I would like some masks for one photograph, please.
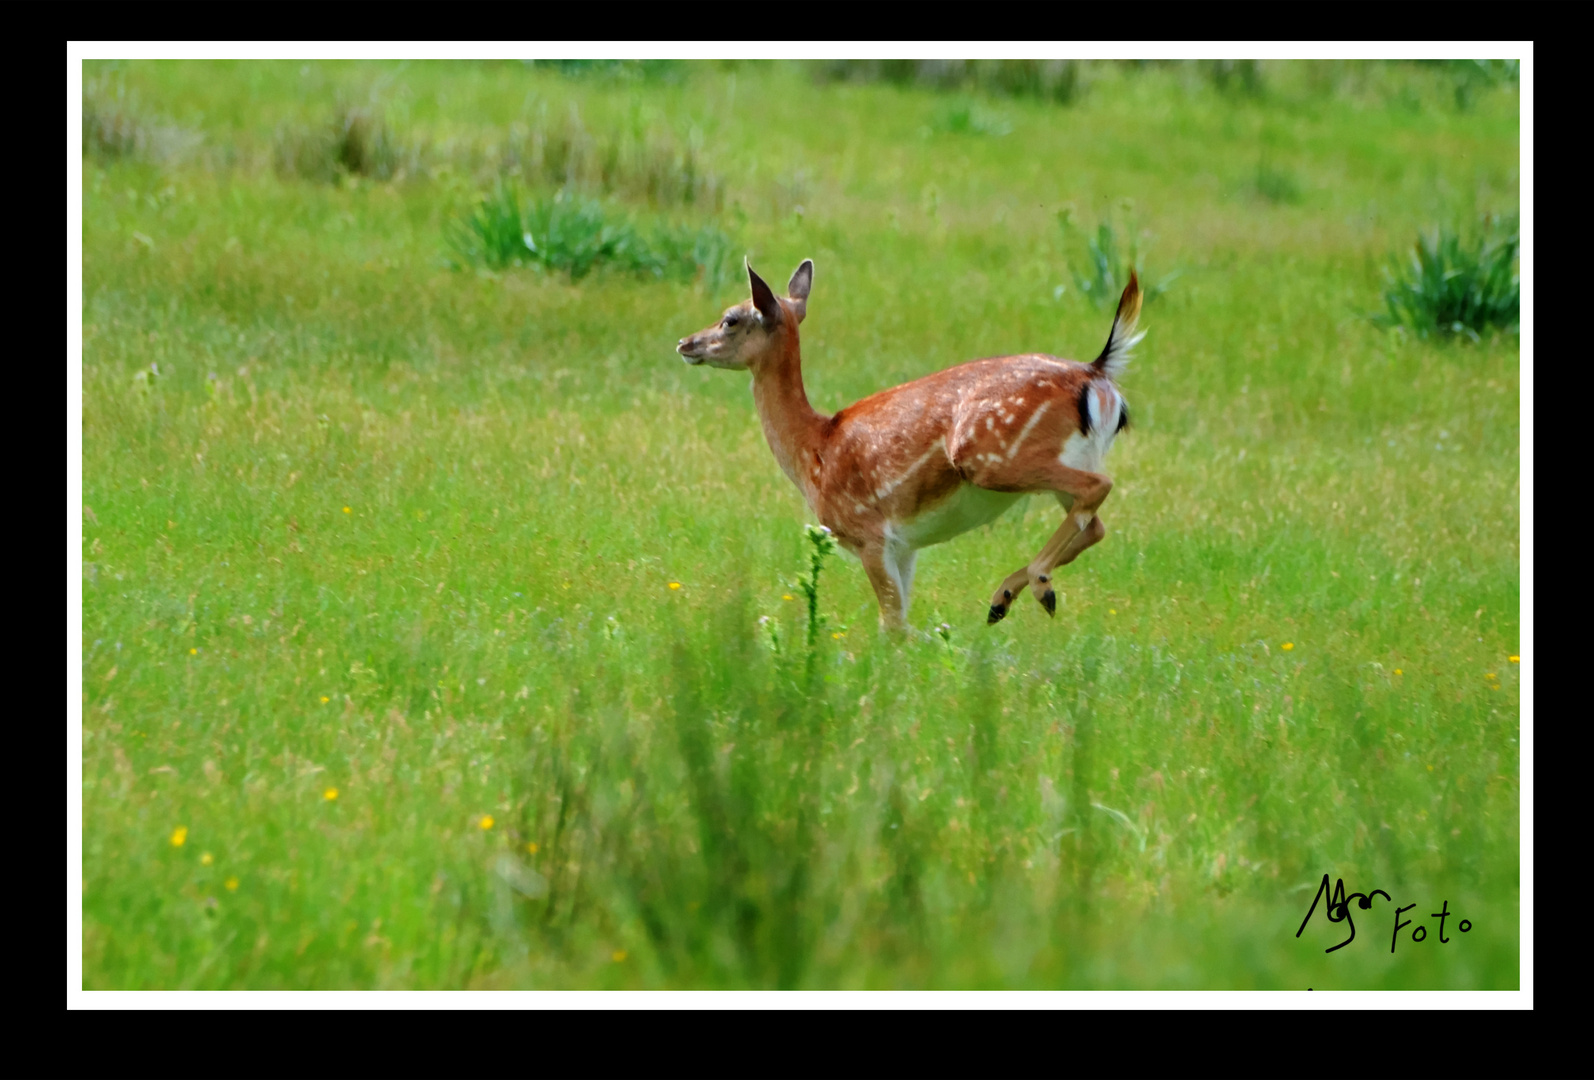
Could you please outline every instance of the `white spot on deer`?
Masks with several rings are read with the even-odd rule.
[[[1043,401],[1032,414],[1008,450],[1007,456],[1010,461],[1017,453],[1020,447],[1033,430],[1041,417],[1047,410],[1051,403],[1047,401]]]
[[[905,471],[896,479],[877,488],[875,493],[877,498],[884,499],[931,459],[937,453],[944,453],[944,439],[940,439]]]
[[[994,431],[994,419],[990,417],[987,417],[986,425],[988,431]]]

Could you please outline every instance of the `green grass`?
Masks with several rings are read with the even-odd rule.
[[[1518,347],[1516,337],[1422,340],[1372,326],[1386,258],[1432,222],[1517,209],[1518,99],[1509,80],[1455,95],[1445,69],[1264,64],[1254,93],[1170,68],[1103,67],[1071,105],[1020,94],[986,106],[1011,133],[933,132],[947,98],[922,86],[818,81],[797,65],[688,66],[670,78],[566,76],[538,65],[296,62],[91,64],[147,116],[202,138],[204,153],[164,156],[111,121],[85,146],[83,208],[83,976],[85,988],[780,987],[1515,988],[1518,984]],[[1056,221],[1063,203],[1099,223],[1133,200],[1134,231],[1179,278],[1143,316],[1150,333],[1124,383],[1137,423],[1114,448],[1106,540],[1063,572],[1056,620],[1028,602],[995,629],[983,625],[990,589],[1055,529],[1057,508],[1043,499],[920,558],[910,640],[881,639],[865,575],[839,557],[814,576],[805,508],[764,444],[743,375],[683,366],[672,346],[745,294],[737,279],[454,271],[447,233],[489,191],[481,149],[575,109],[598,139],[643,129],[702,149],[701,167],[724,179],[723,202],[669,203],[669,227],[733,234],[767,278],[812,255],[818,270],[803,334],[809,395],[824,410],[968,358],[1029,350],[1093,357],[1109,316],[1064,282],[1090,270]],[[427,169],[385,183],[346,170],[326,183],[273,167],[279,132],[322,123],[339,101],[370,102],[396,145],[431,147]],[[1380,899],[1349,948],[1321,916],[1294,937],[1322,874],[1472,920],[1472,932],[1387,951],[1394,917]],[[1288,161],[1299,200],[1258,200],[1257,161]],[[659,201],[619,185],[613,213],[663,214]],[[515,181],[543,200],[562,184],[532,168]],[[800,579],[818,583],[815,645]]]

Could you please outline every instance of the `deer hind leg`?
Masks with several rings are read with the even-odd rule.
[[[1050,578],[1055,567],[1071,560],[1106,534],[1103,527],[1093,527],[1098,509],[1112,489],[1111,479],[1099,473],[1072,468],[1055,459],[1031,460],[1027,462],[1001,463],[994,468],[979,469],[969,479],[981,486],[998,490],[1036,492],[1052,490],[1066,507],[1063,522],[1028,566],[1008,576],[993,596],[987,622],[995,623],[1007,614],[1011,603],[1027,585],[1050,616],[1055,614],[1056,596]]]
[[[994,624],[1006,616],[1012,603],[1030,583],[1030,567],[1024,566],[1019,568],[1005,579],[992,598],[988,616],[988,624]],[[1099,517],[1093,517],[1089,526],[1075,536],[1058,561],[1057,566],[1065,565],[1073,561],[1079,554],[1104,538],[1106,531]],[[1040,593],[1041,604],[1053,615],[1055,611],[1055,591],[1048,597],[1047,593]]]

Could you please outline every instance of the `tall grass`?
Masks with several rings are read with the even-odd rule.
[[[1386,270],[1385,309],[1378,321],[1387,326],[1406,326],[1423,338],[1432,334],[1465,335],[1475,340],[1482,334],[1496,329],[1515,333],[1520,320],[1520,280],[1517,267],[1520,245],[1517,216],[1487,216],[1465,233],[1456,227],[1439,227],[1419,236],[1408,259],[1392,258]]]

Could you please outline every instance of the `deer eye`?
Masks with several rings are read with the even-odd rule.
[[[723,325],[727,328],[731,328],[735,326],[739,320],[734,316],[726,316],[723,321]]]

